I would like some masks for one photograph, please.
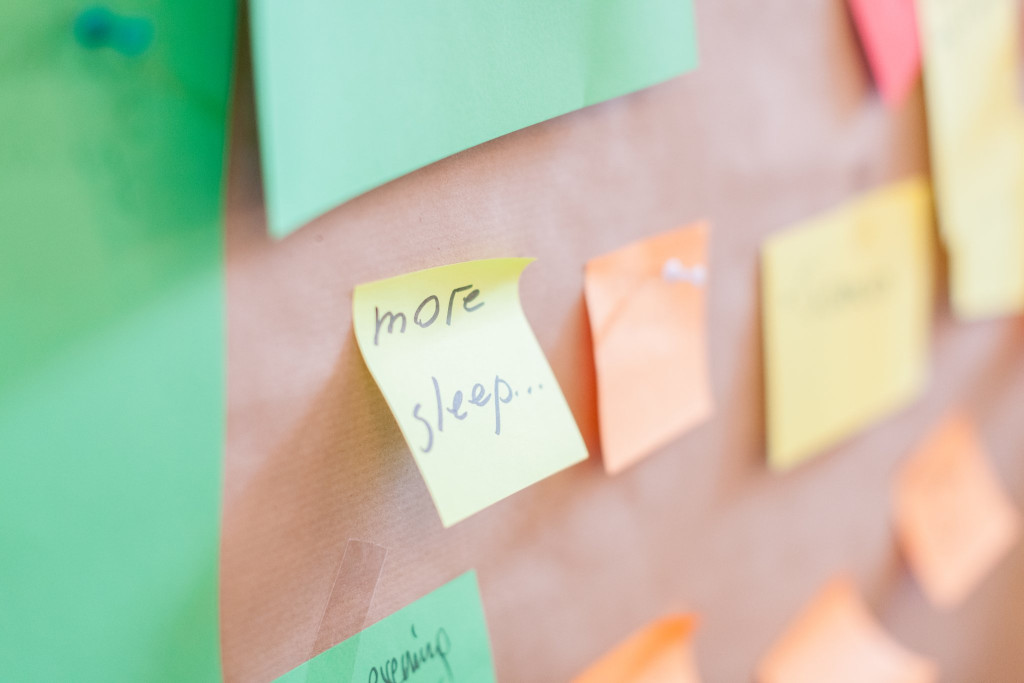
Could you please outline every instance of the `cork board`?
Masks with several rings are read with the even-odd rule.
[[[890,476],[920,436],[951,408],[962,405],[975,416],[999,474],[1018,507],[1024,506],[1024,321],[1016,319],[964,325],[953,322],[944,299],[938,303],[930,387],[923,399],[790,474],[766,471],[758,277],[758,248],[765,236],[866,190],[928,169],[921,87],[898,111],[886,110],[875,90],[843,0],[761,3],[750,0],[699,0],[696,7],[701,60],[698,70],[656,87],[533,126],[444,160],[342,205],[280,242],[266,236],[247,41],[241,40],[228,187],[228,428],[221,569],[221,624],[225,678],[232,681],[269,680],[471,568],[477,568],[500,681],[565,681],[630,632],[673,610],[691,609],[701,613],[695,654],[706,681],[748,681],[758,659],[808,598],[837,571],[853,575],[880,620],[903,644],[939,662],[945,680],[1017,681],[1024,664],[1024,547],[1017,547],[962,608],[950,613],[934,612],[908,574],[895,546],[889,518]],[[404,440],[355,348],[350,315],[352,288],[362,282],[462,260],[505,256],[537,256],[522,279],[522,302],[588,444],[590,458],[444,531]],[[582,266],[588,259],[629,242],[700,218],[712,224],[709,304],[710,366],[717,411],[711,420],[617,477],[606,477],[600,464],[593,359],[582,290]],[[350,540],[380,548],[373,571],[339,572]]]

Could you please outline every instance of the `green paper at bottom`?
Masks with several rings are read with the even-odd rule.
[[[313,683],[405,681],[431,683],[492,683],[495,679],[488,635],[475,572],[470,571],[277,679],[278,683]]]

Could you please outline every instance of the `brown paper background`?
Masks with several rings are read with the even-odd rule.
[[[916,440],[949,408],[963,405],[976,416],[995,465],[1018,507],[1024,506],[1024,325],[1020,319],[964,325],[953,321],[943,300],[939,302],[930,388],[920,400],[788,475],[766,472],[758,294],[758,248],[767,235],[879,185],[927,170],[927,152],[920,86],[899,111],[886,110],[875,91],[843,0],[697,0],[701,67],[665,84],[525,129],[446,159],[340,206],[279,243],[266,237],[247,40],[241,39],[228,191],[228,430],[222,559],[222,633],[225,676],[232,681],[266,681],[298,665],[310,654],[347,541],[355,538],[388,548],[365,624],[372,624],[472,567],[478,571],[500,681],[564,681],[632,631],[669,611],[691,609],[703,615],[696,641],[698,663],[707,682],[749,681],[757,659],[817,587],[837,571],[851,572],[883,624],[905,645],[939,661],[945,681],[1020,682],[1024,668],[1024,547],[1017,547],[961,609],[942,614],[929,607],[898,556],[888,518],[890,477]],[[359,356],[351,328],[351,292],[357,283],[457,261],[498,256],[536,256],[522,279],[522,303],[590,447],[591,457],[445,531],[391,414]],[[582,293],[584,261],[633,240],[702,218],[712,221],[709,321],[711,378],[718,410],[712,420],[615,478],[600,468],[592,353]]]

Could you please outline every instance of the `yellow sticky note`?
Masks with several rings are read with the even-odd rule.
[[[659,234],[588,261],[585,273],[585,293],[592,333],[597,380],[601,439],[605,470],[611,474],[619,472],[688,429],[708,418],[713,409],[707,363],[705,310],[706,303],[708,227],[703,223]]]
[[[923,54],[925,87],[931,159],[941,232],[949,252],[953,308],[961,318],[978,318],[1024,311],[1024,115],[1020,106],[1018,73],[1020,20],[1017,0],[919,0],[918,11]]]
[[[532,259],[511,258],[474,261],[426,270],[358,286],[353,297],[354,328],[360,352],[394,414],[446,527],[529,485],[587,457],[587,450],[555,377],[523,313],[518,294],[519,276]]]
[[[692,648],[692,639],[696,624],[696,618],[690,614],[658,620],[630,637],[575,678],[573,683],[699,683],[700,679],[696,669]]]
[[[871,615],[852,582],[845,578],[837,578],[826,585],[789,627],[759,664],[756,680],[761,683],[933,683],[938,680],[937,667],[930,661],[906,649],[894,640],[882,629]]]
[[[768,239],[762,253],[763,325],[767,402],[769,464],[776,470],[792,467],[853,433],[859,428],[907,403],[921,391],[926,380],[934,279],[932,225],[928,186],[924,181],[915,179],[877,190],[838,209]]]
[[[903,467],[897,480],[895,495],[895,524],[903,551],[926,596],[938,607],[953,607],[961,603],[1018,540],[1021,532],[1020,516],[1003,491],[984,453],[982,445],[972,422],[964,415],[954,415],[943,422],[940,427],[926,437]]]

